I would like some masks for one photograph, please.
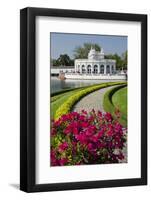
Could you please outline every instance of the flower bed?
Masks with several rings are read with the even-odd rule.
[[[51,135],[51,166],[77,165],[88,164],[117,163],[124,159],[124,156],[122,150],[125,144],[126,140],[126,136],[122,126],[118,121],[119,112],[117,115],[117,119],[113,119],[112,115],[109,113],[96,112],[93,110],[89,113],[83,110],[81,113],[73,112],[63,115],[58,119],[52,122]]]

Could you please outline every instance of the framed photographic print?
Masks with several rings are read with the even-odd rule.
[[[133,14],[70,10],[39,8],[26,8],[21,10],[20,15],[20,128],[20,189],[27,192],[33,192],[63,190],[129,186],[147,184],[147,16],[140,14]]]

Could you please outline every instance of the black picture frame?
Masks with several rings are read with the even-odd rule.
[[[147,15],[139,14],[112,13],[110,12],[100,12],[77,10],[52,9],[44,8],[35,8],[29,7],[21,10],[20,13],[20,190],[27,192],[40,192],[49,191],[81,189],[99,188],[143,185],[147,185]],[[37,16],[47,16],[75,18],[94,19],[111,20],[137,22],[141,22],[141,91],[141,156],[141,178],[124,179],[116,180],[107,180],[80,182],[60,183],[40,184],[36,184],[35,179],[36,179],[35,175],[36,169],[35,156],[36,152],[35,147],[36,145],[35,140],[36,134],[35,123],[35,113],[36,109],[35,105],[36,99],[35,90],[36,86],[35,84],[36,80],[35,49],[35,20]]]

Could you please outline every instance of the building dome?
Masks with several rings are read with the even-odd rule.
[[[101,50],[102,51],[96,51],[91,45],[91,48],[88,54],[88,59],[92,59],[95,60],[93,59],[97,60],[104,59],[104,52],[102,47]]]
[[[90,53],[95,53],[96,52],[95,47],[94,49],[91,45],[91,48],[89,52]]]

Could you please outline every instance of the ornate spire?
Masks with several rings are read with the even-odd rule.
[[[89,50],[94,50],[93,46],[91,44],[91,49]]]
[[[104,54],[104,51],[102,47],[101,49],[101,53]]]

